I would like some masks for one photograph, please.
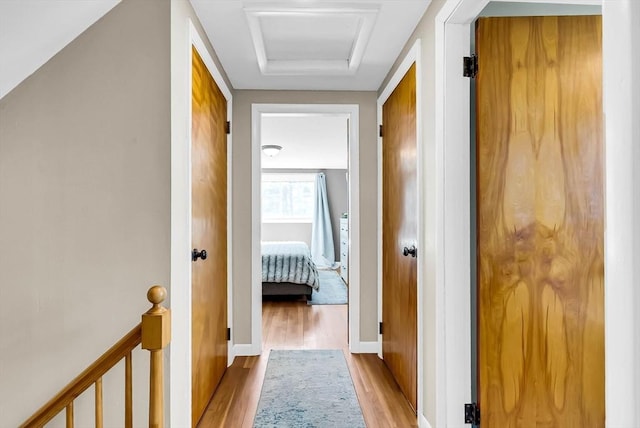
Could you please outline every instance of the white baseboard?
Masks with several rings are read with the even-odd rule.
[[[262,351],[261,347],[250,344],[234,344],[230,352],[230,353],[234,358],[238,356],[254,356],[261,355]],[[370,353],[377,354],[380,350],[380,344],[376,341],[369,342],[360,342],[351,346],[349,350],[353,353]]]
[[[428,421],[424,415],[420,413],[418,416],[418,424],[419,428],[431,428],[431,426]]]
[[[235,344],[233,347],[233,356],[255,356],[260,355],[262,350],[260,346],[256,346],[253,344]]]
[[[227,367],[229,367],[232,365],[235,358],[235,351],[234,346],[230,343],[232,342],[228,342],[228,358]]]
[[[369,342],[362,342],[351,344],[350,349],[351,353],[368,353],[375,354],[379,353],[380,347],[379,342],[375,341]]]

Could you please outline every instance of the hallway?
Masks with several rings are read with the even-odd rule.
[[[255,357],[236,357],[233,365],[228,368],[215,394],[199,424],[199,428],[220,427],[252,427],[254,417],[258,403],[270,349],[342,349],[346,359],[366,423],[369,428],[382,427],[418,427],[416,417],[383,362],[374,354],[350,354],[348,350],[347,337],[347,305],[309,305],[301,301],[264,301],[263,306],[263,355]]]

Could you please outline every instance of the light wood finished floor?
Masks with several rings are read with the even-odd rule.
[[[198,426],[202,428],[215,427],[252,427],[253,421],[258,403],[270,349],[342,349],[347,361],[366,423],[368,428],[381,427],[417,427],[417,418],[384,364],[375,354],[349,354],[347,342],[347,305],[317,305],[309,306],[303,301],[277,301],[263,303],[263,354],[258,357],[236,357],[233,365],[229,367],[202,418]]]

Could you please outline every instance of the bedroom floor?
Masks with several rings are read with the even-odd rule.
[[[264,301],[263,306],[263,355],[255,357],[236,357],[233,365],[228,368],[220,384],[198,426],[202,428],[215,427],[248,428],[252,426],[259,399],[270,349],[342,349],[348,364],[367,427],[418,427],[415,415],[382,361],[375,354],[349,354],[347,342],[347,305],[308,305],[302,301]]]

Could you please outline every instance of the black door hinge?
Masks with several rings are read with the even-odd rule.
[[[478,56],[474,54],[469,57],[463,57],[463,76],[465,77],[476,78],[478,71]]]
[[[225,130],[226,134],[230,134],[231,132],[231,122],[229,121],[227,121],[225,126]]]
[[[226,330],[226,340],[229,341],[231,340],[231,330],[232,329],[228,328]]]
[[[383,323],[381,322],[379,322],[379,334],[382,335],[383,333]]]
[[[479,406],[475,403],[466,403],[464,409],[465,424],[471,424],[475,426],[480,425],[480,411]]]
[[[379,137],[383,137],[383,125],[379,125]]]

